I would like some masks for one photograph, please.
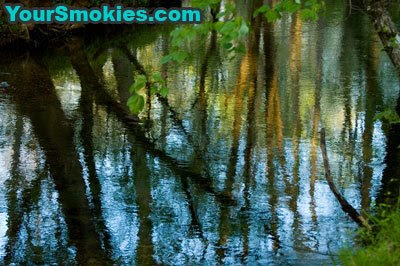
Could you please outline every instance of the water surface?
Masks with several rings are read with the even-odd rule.
[[[322,159],[319,147],[319,129],[327,128],[328,151],[335,182],[348,200],[359,210],[368,211],[380,195],[387,150],[387,132],[381,122],[373,120],[376,113],[395,106],[399,88],[399,80],[365,16],[349,13],[338,0],[329,6],[325,18],[316,22],[304,22],[299,16],[285,17],[273,26],[260,19],[254,19],[245,54],[232,59],[219,47],[214,34],[187,48],[193,55],[186,64],[160,66],[159,59],[169,51],[169,26],[140,26],[102,37],[72,38],[59,46],[36,52],[0,52],[0,81],[7,81],[12,87],[0,93],[0,259],[5,263],[26,264],[129,264],[145,265],[280,264],[291,265],[330,264],[341,247],[352,243],[356,225],[341,209],[325,181]],[[138,125],[125,107],[129,87],[137,74],[150,74],[159,70],[167,80],[170,91],[167,101],[153,95],[140,115],[141,121]]]

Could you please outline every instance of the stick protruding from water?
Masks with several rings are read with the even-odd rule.
[[[320,141],[323,160],[325,171],[325,177],[331,190],[340,204],[344,212],[346,212],[355,222],[369,230],[371,230],[371,227],[367,220],[360,214],[358,212],[344,197],[339,191],[335,185],[332,178],[331,173],[326,146],[325,134],[325,130],[323,127],[320,132]]]

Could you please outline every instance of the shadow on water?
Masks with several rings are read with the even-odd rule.
[[[0,185],[0,257],[5,264],[35,263],[170,265],[199,264],[329,264],[339,249],[352,240],[349,232],[357,227],[341,210],[324,179],[318,143],[319,128],[326,127],[333,175],[342,192],[356,208],[367,211],[377,202],[391,202],[398,194],[398,171],[399,139],[397,126],[388,127],[373,118],[378,111],[397,106],[399,80],[369,27],[365,25],[356,33],[351,25],[365,19],[359,14],[348,17],[348,11],[333,2],[326,19],[316,22],[303,22],[300,16],[286,17],[273,25],[260,17],[252,20],[252,29],[247,40],[245,53],[232,60],[218,44],[216,31],[186,48],[193,56],[183,65],[159,65],[159,59],[169,51],[169,26],[144,27],[106,38],[71,38],[61,47],[50,47],[46,51],[27,53],[0,53],[0,79],[12,85],[0,93]],[[145,110],[138,116],[131,114],[125,104],[129,96],[128,89],[138,74],[150,77],[154,71],[160,71],[167,82],[170,92],[168,98],[143,92],[147,102]],[[252,0],[248,13],[262,2]]]
[[[73,140],[74,132],[62,109],[47,68],[36,57],[28,57],[23,64],[11,63],[11,69],[15,70],[18,76],[14,75],[15,79],[9,79],[16,91],[14,98],[18,112],[23,116],[28,118],[32,125],[32,128],[45,155],[46,165],[54,182],[68,229],[68,238],[70,242],[76,249],[76,255],[77,261],[85,263],[108,262],[101,245],[93,221],[93,217],[86,194],[81,165],[75,149]]]

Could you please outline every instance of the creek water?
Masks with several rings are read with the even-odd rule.
[[[326,183],[319,141],[319,129],[326,128],[328,153],[335,183],[351,204],[361,211],[369,211],[382,193],[385,176],[388,133],[383,124],[374,119],[376,113],[396,105],[399,88],[399,79],[366,17],[361,14],[350,14],[341,1],[330,3],[324,18],[315,22],[303,21],[300,16],[284,17],[274,25],[256,19],[248,38],[245,53],[231,59],[225,50],[219,47],[213,34],[185,48],[191,55],[186,63],[159,65],[160,58],[170,50],[169,33],[174,26],[137,26],[97,36],[71,38],[59,45],[32,52],[0,51],[0,82],[6,82],[11,86],[0,90],[0,260],[7,264],[80,264],[195,265],[232,264],[297,265],[332,264],[341,248],[353,244],[356,225],[341,208]],[[168,82],[168,100],[152,95],[140,116],[141,122],[135,123],[125,104],[129,94],[128,89],[138,74],[150,75],[159,70]]]

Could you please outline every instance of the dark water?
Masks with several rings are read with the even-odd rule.
[[[159,58],[169,50],[168,32],[173,28],[163,26],[139,27],[102,38],[73,38],[58,46],[41,52],[24,53],[0,52],[0,81],[7,81],[12,87],[0,92],[0,259],[7,264],[134,264],[138,265],[289,264],[331,264],[341,247],[352,244],[355,225],[341,209],[325,181],[318,136],[319,128],[327,129],[329,155],[335,182],[350,202],[360,210],[369,210],[378,198],[386,164],[387,132],[381,122],[373,120],[376,112],[395,106],[400,83],[366,17],[354,14],[350,17],[342,2],[329,5],[325,19],[317,22],[304,22],[298,17],[285,17],[274,26],[255,19],[245,54],[233,60],[216,44],[214,36],[196,42],[186,49],[194,55],[187,64],[159,66]],[[136,124],[125,108],[128,89],[136,74],[145,72],[149,75],[157,69],[168,81],[170,93],[167,101],[154,96],[140,116],[143,122]]]

